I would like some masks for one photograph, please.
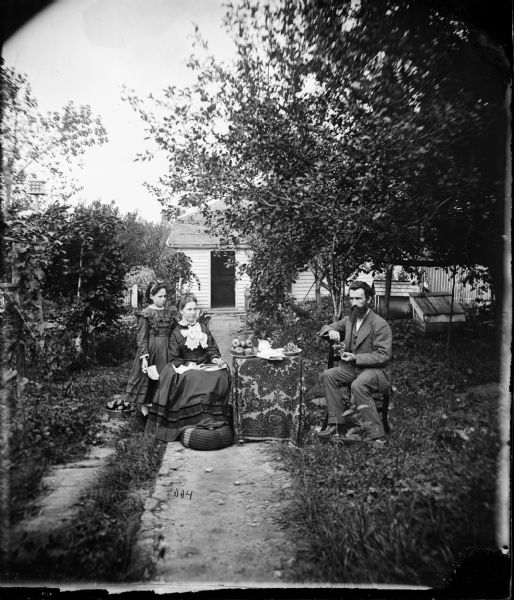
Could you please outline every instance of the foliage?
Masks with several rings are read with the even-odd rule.
[[[11,271],[18,284],[16,295],[11,295],[6,317],[19,322],[19,327],[14,329],[6,351],[13,352],[22,345],[27,349],[33,368],[36,362],[41,365],[41,374],[49,378],[72,365],[76,358],[94,357],[94,346],[91,342],[95,331],[113,322],[122,310],[121,299],[125,269],[116,241],[116,235],[121,223],[108,206],[96,203],[91,206],[79,206],[72,212],[68,207],[54,204],[42,211],[18,211],[12,206],[4,212],[6,230],[9,245],[5,252],[6,272]]]
[[[122,254],[122,258],[128,269],[139,267],[146,267],[155,270],[163,252],[167,236],[169,232],[169,224],[162,222],[158,224],[144,220],[135,212],[129,212],[121,219],[123,225],[118,234],[118,242]]]
[[[30,571],[32,579],[72,580],[123,581],[130,577],[128,570],[143,508],[146,491],[153,481],[161,461],[165,446],[143,432],[140,418],[133,418],[120,430],[115,453],[108,461],[97,483],[83,494],[79,502],[81,508],[71,524],[53,532],[51,539],[44,545],[34,548],[30,554]],[[28,565],[19,560],[12,566],[15,576],[25,578]],[[145,565],[139,565],[143,570]]]
[[[137,284],[139,288],[144,289],[147,287],[152,280],[156,279],[156,274],[153,268],[138,265],[131,268],[127,273],[124,280],[126,288],[130,288],[134,285]]]
[[[35,319],[34,315],[30,316],[26,310],[23,311],[24,318],[32,318],[32,325],[25,324],[23,335],[25,339],[24,343],[25,353],[25,373],[30,380],[34,381],[44,379],[45,381],[67,379],[77,362],[78,356],[77,339],[77,331],[81,324],[77,322],[79,315],[75,306],[62,306],[55,302],[49,301],[43,301],[43,311],[45,320],[41,323]]]
[[[165,206],[170,197],[180,196],[182,205],[201,205],[213,229],[230,244],[247,237],[255,253],[247,269],[252,279],[253,307],[272,312],[284,301],[284,279],[313,264],[334,295],[334,312],[338,313],[341,285],[368,258],[376,266],[427,260],[471,265],[481,263],[497,270],[501,227],[498,217],[503,191],[497,165],[477,155],[478,142],[487,138],[494,146],[494,157],[503,152],[503,92],[507,80],[505,66],[490,65],[474,47],[476,36],[465,23],[466,11],[454,15],[439,3],[392,0],[385,2],[325,2],[284,0],[270,5],[247,1],[228,7],[224,24],[232,34],[236,52],[231,65],[218,64],[212,57],[199,58],[207,45],[197,36],[197,53],[188,62],[198,79],[189,89],[167,88],[160,99],[151,95],[148,104],[130,93],[127,99],[145,121],[147,129],[167,155],[172,167],[152,189]],[[210,213],[206,201],[222,199],[225,210]]]
[[[95,331],[113,322],[122,312],[123,280],[126,270],[117,241],[117,234],[122,225],[119,217],[112,213],[110,207],[97,202],[89,206],[80,205],[69,215],[67,234],[61,238],[62,248],[66,258],[61,261],[53,263],[47,271],[43,290],[46,295],[64,305],[69,304],[73,306],[73,317],[69,320],[80,340],[80,353],[85,356],[93,350],[89,348],[90,340]]]
[[[18,211],[7,208],[4,212],[4,230],[7,238],[4,253],[4,266],[6,273],[12,274],[16,277],[19,291],[25,301],[33,303],[36,296],[36,292],[45,278],[45,270],[64,256],[61,238],[64,234],[67,217],[67,207],[54,204],[42,213],[31,211]]]
[[[112,323],[96,335],[95,342],[95,355],[97,363],[101,365],[116,365],[125,361],[133,358],[134,352],[136,345],[137,319],[135,314],[127,314],[119,317],[116,321]]]
[[[37,100],[33,97],[31,87],[25,75],[17,73],[15,69],[6,66],[2,60],[1,68],[2,138],[2,173],[6,205],[9,206],[13,202],[26,203],[27,184],[32,180],[47,181],[45,192],[52,200],[68,200],[78,189],[77,182],[72,179],[71,166],[81,166],[80,158],[90,146],[107,142],[106,132],[99,117],[93,117],[90,106],[84,105],[76,106],[71,100],[59,111],[39,112]]]
[[[70,339],[73,333],[67,327],[64,311],[55,310],[55,304],[45,308],[42,295],[42,287],[47,271],[65,259],[62,241],[66,230],[65,226],[68,219],[66,206],[51,205],[46,211],[39,213],[32,211],[19,212],[11,207],[4,211],[4,225],[6,234],[4,250],[4,267],[7,277],[17,281],[16,293],[11,293],[6,304],[5,321],[10,326],[5,328],[6,352],[13,357],[18,355],[17,364],[18,368],[22,367],[24,352],[28,352],[27,361],[33,368],[39,358],[44,357],[43,371],[50,377],[73,362],[70,352]],[[48,309],[52,314],[44,314]]]
[[[93,324],[90,318],[93,303],[97,314],[103,310],[103,317],[110,318],[111,308],[97,306],[112,282],[116,280],[116,274],[97,273],[97,290],[75,302],[73,294],[62,303],[63,294],[50,287],[59,288],[61,276],[66,278],[74,268],[70,245],[73,235],[83,235],[86,246],[91,234],[78,215],[87,213],[87,209],[80,209],[72,216],[66,206],[54,203],[71,197],[78,188],[71,175],[71,169],[81,164],[80,159],[89,146],[106,142],[105,130],[99,118],[93,118],[89,106],[75,106],[71,101],[60,111],[40,113],[27,78],[2,63],[2,179],[5,203],[3,207],[3,266],[7,279],[17,284],[17,289],[9,295],[5,317],[8,322],[6,349],[19,368],[18,377],[22,377],[24,355],[33,374],[39,366],[40,374],[49,378],[70,366],[74,359],[73,338]],[[43,193],[51,202],[29,201],[29,183],[42,180],[47,182]],[[96,266],[92,259],[90,268]],[[95,295],[97,303],[90,300]]]
[[[125,383],[125,373],[120,373],[104,367],[91,371],[86,371],[72,380],[61,384],[53,382],[28,384],[23,398],[19,400],[13,414],[11,430],[11,503],[13,521],[19,520],[39,490],[41,478],[50,465],[70,461],[84,456],[90,446],[95,443],[96,437],[101,428],[101,418],[106,399],[122,390]]]
[[[294,499],[288,509],[288,522],[293,523],[294,535],[299,541],[296,562],[287,575],[294,581],[346,583],[355,582],[440,586],[450,577],[451,569],[470,548],[493,548],[495,481],[498,440],[495,393],[491,391],[464,393],[470,387],[498,380],[498,358],[494,351],[493,329],[479,323],[466,324],[450,361],[446,358],[444,338],[428,338],[417,336],[412,321],[392,321],[393,343],[392,381],[394,391],[390,417],[392,431],[386,448],[324,445],[315,440],[298,450],[283,449],[284,458],[294,478]],[[317,378],[326,365],[327,349],[316,334],[322,324],[330,320],[330,307],[326,305],[324,317],[305,307],[309,314],[297,319],[291,316],[276,334],[277,345],[291,340],[303,347],[307,402],[312,423],[320,425],[323,417],[309,401],[323,394]]]
[[[180,294],[194,282],[200,287],[200,279],[191,271],[192,263],[190,258],[182,252],[175,252],[161,256],[156,266],[156,272],[158,277],[168,283],[169,288],[167,301],[174,306],[178,298],[176,294]]]
[[[384,250],[377,248],[387,262],[396,263],[428,258],[444,264],[487,264],[494,276],[498,269],[497,257],[501,255],[504,131],[505,127],[504,96],[509,79],[509,38],[504,27],[495,40],[488,30],[487,19],[481,24],[475,18],[477,12],[487,13],[490,9],[483,1],[466,6],[460,2],[439,3],[393,0],[379,3],[325,2],[322,7],[311,1],[303,3],[308,38],[312,41],[316,75],[333,101],[335,119],[341,119],[348,113],[346,103],[362,113],[357,125],[367,168],[366,179],[376,178],[372,185],[383,198],[383,205],[373,217],[375,229],[387,228],[393,234]],[[496,6],[497,16],[506,10],[506,3]],[[492,152],[485,154],[479,150],[485,144]]]

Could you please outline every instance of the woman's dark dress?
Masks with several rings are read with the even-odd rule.
[[[127,383],[125,400],[131,402],[139,404],[151,404],[158,387],[158,382],[149,378],[147,374],[142,372],[141,368],[142,364],[140,357],[145,354],[149,355],[147,359],[148,366],[155,365],[159,374],[163,371],[169,361],[169,342],[172,329],[176,326],[177,322],[171,311],[165,308],[161,310],[147,307],[138,316],[137,345],[137,351]]]
[[[150,408],[146,428],[147,432],[155,435],[158,440],[166,442],[176,441],[185,427],[201,423],[214,422],[230,423],[230,408],[228,404],[230,388],[230,377],[228,368],[209,372],[191,369],[180,375],[173,368],[193,362],[199,364],[211,363],[212,359],[221,355],[212,335],[204,324],[200,325],[201,329],[207,336],[207,348],[200,346],[192,350],[186,346],[186,339],[181,332],[189,327],[179,324],[170,336],[169,353],[170,364],[167,365],[160,375],[158,391]]]

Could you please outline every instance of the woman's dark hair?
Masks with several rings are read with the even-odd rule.
[[[162,281],[152,281],[147,286],[145,294],[145,298],[148,303],[152,302],[151,296],[153,296],[157,293],[162,289],[168,290],[167,284]]]
[[[365,298],[368,300],[374,296],[374,290],[365,282],[357,280],[358,281],[354,281],[349,287],[349,290],[352,290],[363,289],[365,294]]]
[[[180,311],[184,308],[187,303],[192,302],[198,304],[198,301],[195,295],[191,293],[187,293],[181,297],[177,303],[177,310]]]

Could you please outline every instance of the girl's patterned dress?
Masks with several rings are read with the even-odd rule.
[[[172,312],[168,308],[158,309],[147,307],[138,316],[137,351],[127,383],[125,400],[137,404],[151,404],[158,387],[158,381],[150,379],[141,369],[142,363],[140,356],[148,354],[148,366],[155,365],[159,374],[169,362],[169,344],[170,336],[177,322]]]

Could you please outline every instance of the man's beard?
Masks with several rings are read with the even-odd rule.
[[[354,306],[351,308],[350,315],[350,321],[352,326],[354,325],[357,319],[362,319],[365,315],[368,309],[368,305],[361,308]]]

